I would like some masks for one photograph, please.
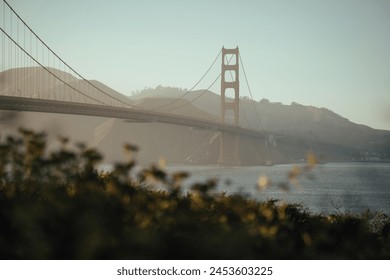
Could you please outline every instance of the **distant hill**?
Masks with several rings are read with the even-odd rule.
[[[22,127],[49,132],[50,146],[56,146],[57,136],[67,136],[75,141],[80,141],[97,148],[104,153],[107,162],[114,162],[123,158],[123,151],[121,147],[125,143],[131,143],[140,146],[138,158],[141,163],[156,162],[161,156],[171,163],[181,163],[190,161],[196,157],[196,162],[203,163],[211,162],[207,151],[209,142],[218,133],[209,131],[201,131],[186,127],[155,123],[132,123],[125,120],[69,115],[22,112],[14,112],[0,111],[0,136],[16,132],[17,128]],[[33,90],[33,97],[45,98],[48,96],[52,97],[59,94],[67,96],[67,101],[82,102],[74,98],[76,93],[60,83],[54,82],[54,78],[50,83],[50,75],[46,70],[38,68],[14,69],[0,73],[0,94],[6,94],[24,96]],[[152,107],[165,105],[166,99],[141,100],[137,102],[117,92],[97,81],[89,81],[94,85],[118,99],[131,104],[148,109]],[[217,120],[217,118],[191,105],[180,102],[175,102],[179,107],[171,111],[172,113],[200,118]],[[82,90],[85,83],[72,76],[57,70],[53,70],[75,88]],[[204,156],[198,151],[205,150]]]
[[[302,105],[294,102],[290,105],[285,105],[277,102],[273,103],[266,99],[256,102],[243,97],[240,101],[240,126],[264,131],[270,136],[268,140],[274,148],[274,155],[279,161],[296,160],[298,154],[308,150],[316,151],[328,160],[390,160],[390,131],[378,130],[367,126],[354,123],[328,109]],[[214,117],[218,120],[220,111],[220,96],[212,92],[202,91],[186,92],[185,90],[159,86],[155,89],[148,89],[139,92],[132,98],[143,104],[151,104],[155,102],[166,105],[163,109],[168,112],[176,107],[180,102],[173,103],[174,97],[181,97],[181,104],[187,102]],[[277,145],[283,142],[285,147]],[[298,151],[296,153],[290,151]]]
[[[94,80],[84,81],[66,72],[51,68],[47,68],[51,73],[46,70],[41,67],[29,67],[27,68],[18,68],[0,72],[0,94],[7,95],[13,95],[25,97],[29,97],[53,99],[60,98],[63,100],[77,102],[92,102],[92,101],[78,92],[79,91],[85,93],[85,95],[93,97],[98,96],[99,100],[106,102],[108,106],[112,102],[107,93],[126,104],[131,104],[131,100],[127,97],[110,88],[102,83]],[[51,75],[52,72],[55,76]]]
[[[313,151],[321,161],[346,161],[357,160],[390,161],[390,131],[378,130],[351,122],[347,119],[327,109],[293,103],[289,105],[271,102],[266,99],[256,102],[243,98],[240,102],[240,126],[265,131],[265,140],[241,139],[241,160],[243,164],[262,164],[269,159],[273,162],[298,162],[305,158],[307,151]],[[49,132],[53,141],[59,135],[66,135],[73,139],[85,142],[100,149],[105,154],[108,161],[116,161],[122,157],[121,144],[129,142],[140,146],[141,150],[138,156],[140,162],[146,163],[155,161],[162,157],[171,163],[187,163],[214,164],[218,161],[219,149],[219,132],[202,131],[191,128],[157,123],[131,123],[125,120],[53,114],[31,113],[0,112],[0,126],[2,135],[20,126]],[[125,96],[97,81],[91,80],[93,85],[123,102],[147,109],[204,119],[218,121],[220,112],[220,96],[212,92],[201,90],[190,92],[184,89],[160,86],[154,89],[149,88],[136,92],[130,97]],[[0,73],[0,94],[19,94],[33,92],[36,98],[57,95],[66,95],[69,101],[75,101],[78,94],[51,77],[48,72],[40,68],[29,68],[25,69],[13,69]],[[66,73],[55,69],[50,70],[77,89],[83,90],[86,83]],[[112,102],[100,92],[99,94],[108,105]]]

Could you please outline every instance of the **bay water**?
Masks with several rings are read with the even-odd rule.
[[[184,181],[183,186],[184,192],[188,190],[193,183],[205,181],[212,178],[218,180],[217,192],[225,192],[229,194],[238,194],[261,201],[269,199],[275,199],[289,203],[296,203],[301,204],[312,212],[328,214],[347,211],[359,213],[368,209],[375,211],[382,211],[390,216],[390,163],[353,163],[329,163],[317,165],[312,169],[301,173],[294,182],[290,181],[288,174],[297,167],[291,164],[268,166],[228,167],[222,167],[214,165],[204,166],[175,165],[168,167],[168,172],[185,171],[190,172],[190,177]],[[260,176],[268,179],[272,184],[262,191],[257,188],[257,183]],[[288,183],[289,188],[281,188]]]

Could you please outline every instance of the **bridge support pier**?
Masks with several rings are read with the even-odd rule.
[[[230,121],[226,118],[229,117],[231,123],[231,111],[233,114],[233,124],[237,126],[239,125],[239,50],[237,46],[235,49],[225,49],[223,46],[222,51],[221,80],[221,122],[225,123]],[[218,164],[223,165],[241,165],[240,156],[240,146],[239,135],[233,135],[226,133],[221,133],[220,138],[220,152]],[[227,91],[233,92],[234,96],[226,96]],[[233,60],[232,64],[229,63],[230,60]],[[230,54],[230,59],[227,58]],[[230,76],[230,81],[227,80]]]

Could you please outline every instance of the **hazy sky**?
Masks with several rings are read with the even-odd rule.
[[[111,1],[91,0],[7,0],[37,34],[68,63],[88,79],[96,79],[124,94],[130,95],[132,91],[159,85],[186,88],[192,87],[208,68],[222,47],[232,48],[238,45],[255,100],[266,98],[271,101],[289,104],[293,101],[306,105],[328,108],[356,123],[361,123],[377,128],[390,129],[390,0],[288,0],[284,1],[242,0],[197,0],[190,1],[180,0],[150,1],[115,0]],[[248,95],[242,73],[241,88],[242,95]],[[220,67],[220,60],[215,68],[218,73]]]

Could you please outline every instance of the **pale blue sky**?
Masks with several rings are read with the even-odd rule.
[[[200,78],[216,56],[223,45],[228,48],[239,46],[255,100],[266,98],[273,102],[288,104],[294,101],[302,104],[328,108],[354,122],[378,128],[390,129],[390,0],[311,0],[261,1],[199,0],[195,1],[175,0],[156,1],[148,0],[137,1],[125,0],[110,1],[90,0],[8,0],[9,3],[52,49],[85,77],[99,80],[120,92],[129,95],[132,91],[159,85],[189,88]],[[242,73],[241,90],[243,95],[248,95]],[[214,71],[219,71],[219,61]]]

